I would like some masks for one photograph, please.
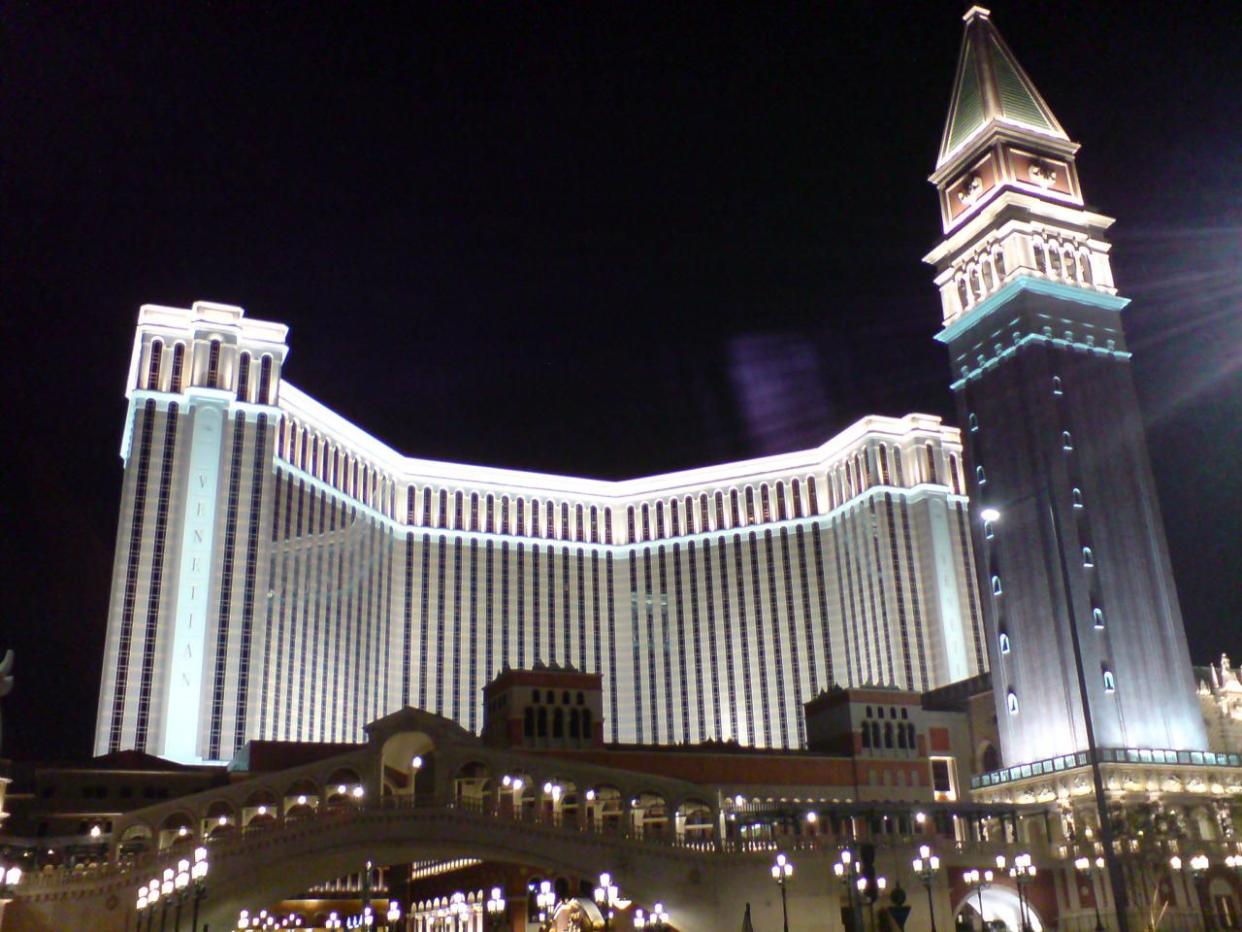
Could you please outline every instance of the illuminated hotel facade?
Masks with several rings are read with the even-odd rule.
[[[199,302],[189,309],[144,306],[139,316],[127,385],[123,492],[95,746],[97,754],[134,747],[178,761],[226,760],[248,739],[360,741],[364,724],[407,704],[445,715],[478,732],[481,687],[503,669],[555,664],[603,674],[607,738],[627,742],[669,743],[729,740],[760,747],[798,747],[805,741],[801,704],[831,685],[888,684],[925,691],[986,670],[981,608],[975,588],[959,432],[931,416],[867,417],[816,449],[656,476],[613,482],[420,460],[400,454],[282,379],[288,328],[247,318],[240,308]]]

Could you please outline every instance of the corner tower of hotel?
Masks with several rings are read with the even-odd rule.
[[[981,7],[969,11],[933,184],[938,190],[945,238],[925,259],[934,266],[943,307],[943,328],[937,337],[950,351],[954,394],[973,492],[972,529],[1003,755],[1010,766],[1095,748],[1203,749],[1207,746],[1135,392],[1120,314],[1128,302],[1114,288],[1106,232],[1114,221],[1085,207],[1075,160],[1079,145],[1070,138]]]

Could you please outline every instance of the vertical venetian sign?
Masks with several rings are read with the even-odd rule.
[[[203,668],[213,534],[222,441],[223,410],[216,404],[199,400],[196,404],[189,460],[173,644],[165,725],[164,756],[175,761],[187,762],[200,760],[197,744]]]

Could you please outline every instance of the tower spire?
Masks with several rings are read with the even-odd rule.
[[[947,163],[977,135],[993,127],[1004,127],[1013,131],[1070,143],[1069,137],[991,21],[989,10],[977,5],[971,7],[964,16],[965,27],[949,111],[942,138],[936,169]]]

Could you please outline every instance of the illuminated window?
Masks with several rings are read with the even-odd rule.
[[[659,501],[656,505],[656,532],[657,538],[663,538],[665,535],[665,524],[664,503]]]
[[[150,354],[146,388],[153,390],[160,390],[160,373],[163,350],[163,344],[161,340],[157,339],[150,344]]]
[[[957,283],[957,289],[960,303],[963,308],[967,307],[970,304],[968,291],[965,279],[963,278],[958,278]]]
[[[590,511],[590,541],[594,543],[599,543],[599,514],[597,506],[592,505]]]
[[[604,528],[605,544],[613,544],[612,517],[611,508],[605,508],[604,517]],[[607,559],[611,562],[612,558],[610,554]],[[612,598],[610,589],[609,598]]]
[[[423,492],[423,498],[421,524],[424,526],[430,526],[432,517],[433,490],[429,487],[424,487]]]
[[[207,379],[207,386],[213,388],[218,387],[219,361],[221,346],[221,341],[217,339],[210,342]]]
[[[992,290],[994,286],[993,273],[990,264],[984,262],[982,267],[984,284],[987,290]]]
[[[1091,264],[1089,256],[1085,251],[1079,255],[1079,261],[1080,277],[1084,283],[1089,285],[1093,283],[1091,268]]]
[[[1068,451],[1073,450],[1072,434],[1068,431],[1064,431],[1062,434],[1062,440],[1063,450]]]
[[[1040,273],[1047,273],[1047,267],[1043,244],[1037,241],[1033,245],[1034,257],[1036,268]]]
[[[977,484],[981,486],[985,485],[987,481],[984,467],[981,465],[976,467],[976,472]]]
[[[993,575],[991,581],[993,594],[999,596],[1003,593],[1000,577],[996,575]]]
[[[1008,713],[1015,716],[1019,711],[1019,706],[1018,699],[1015,692],[1011,689],[1007,692],[1007,701],[1006,699]]]
[[[555,507],[553,502],[547,501],[545,504],[545,533],[548,538],[554,539],[557,535],[555,525]]]
[[[1072,503],[1074,508],[1079,509],[1084,507],[1083,496],[1081,490],[1077,488],[1072,488]]]
[[[1111,670],[1105,668],[1103,671],[1103,684],[1105,692],[1112,693],[1116,691],[1116,684],[1114,675]]]
[[[998,637],[1000,654],[1005,655],[1010,653],[1011,646],[1009,637],[1006,632],[1001,632]]]
[[[575,513],[576,533],[575,540],[581,543],[584,539],[585,526],[584,517],[584,506],[578,503],[575,508]]]
[[[1076,265],[1072,252],[1066,251],[1063,256],[1063,266],[1066,278],[1071,281],[1074,281],[1076,277]]]
[[[699,499],[699,527],[702,532],[707,532],[712,529],[711,518],[711,509],[709,496],[705,493],[701,493]]]
[[[520,536],[525,536],[526,532],[525,521],[525,498],[518,498],[516,501],[516,533]]]
[[[733,489],[730,494],[731,506],[731,527],[737,527],[741,525],[740,499],[737,489]]]
[[[717,529],[724,529],[726,526],[725,513],[723,501],[723,493],[718,490],[715,494],[716,526]]]
[[[641,506],[642,526],[642,541],[648,541],[651,539],[650,528],[650,512],[649,505],[645,503]]]
[[[1103,629],[1105,626],[1105,621],[1104,614],[1101,608],[1097,607],[1092,609],[1093,625],[1096,629]]]
[[[811,515],[818,515],[819,511],[817,499],[817,485],[814,476],[807,476],[807,488],[809,500],[809,509]]]
[[[251,359],[250,354],[243,352],[240,357],[238,369],[237,382],[237,396],[240,401],[249,401],[249,387],[250,365]]]
[[[1002,278],[1006,275],[1004,252],[1003,248],[997,248],[993,254],[994,263],[998,276]]]
[[[927,471],[927,481],[933,484],[937,482],[937,475],[934,446],[929,442],[925,444],[926,465]]]
[[[746,489],[746,519],[748,524],[754,524],[756,520],[756,515],[754,495],[754,488],[749,486]]]
[[[769,488],[767,484],[761,485],[761,517],[763,522],[767,523],[771,521],[771,509]]]
[[[984,535],[986,539],[994,539],[994,528],[991,521],[985,521],[983,525]]]
[[[628,506],[627,511],[627,543],[633,543],[636,541],[636,516],[634,506]]]
[[[950,455],[948,463],[952,490],[954,494],[962,494],[957,459],[955,455]]]
[[[684,500],[685,527],[686,533],[691,534],[695,533],[694,500],[691,496],[686,496]]]
[[[1059,250],[1053,245],[1049,245],[1048,250],[1048,259],[1050,271],[1053,276],[1057,276],[1061,275],[1060,256]]]
[[[783,482],[778,482],[775,489],[778,519],[782,521],[786,520],[788,516],[788,512],[785,493],[785,487]]]
[[[1091,567],[1095,566],[1093,553],[1091,547],[1083,547],[1082,549],[1083,563],[1084,567]]]
[[[792,480],[791,486],[793,502],[793,512],[795,518],[801,518],[803,514],[800,483],[796,478]]]
[[[560,538],[567,540],[573,539],[573,534],[570,522],[570,511],[568,503],[562,503],[561,508],[561,525]]]
[[[500,528],[501,533],[507,535],[510,533],[510,499],[506,496],[502,496],[500,510],[501,519]]]

